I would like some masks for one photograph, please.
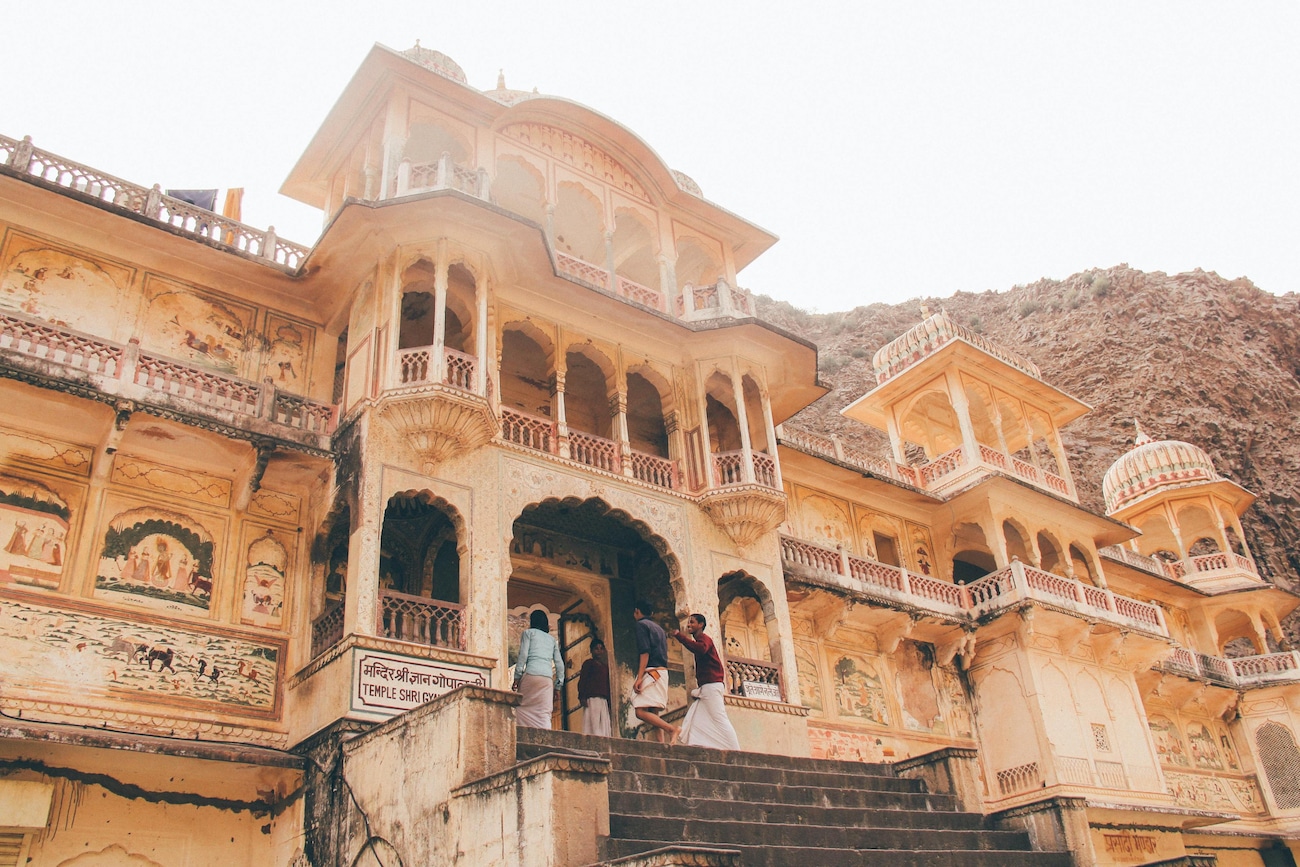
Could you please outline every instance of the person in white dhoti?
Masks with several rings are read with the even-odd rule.
[[[530,628],[522,632],[512,689],[522,694],[523,700],[516,711],[517,725],[548,729],[552,727],[552,711],[565,677],[565,665],[556,639],[549,634],[549,620],[545,611],[535,610],[530,614]]]
[[[670,635],[694,654],[698,688],[690,693],[696,699],[689,708],[681,730],[681,743],[723,750],[739,750],[740,746],[736,733],[727,715],[724,699],[725,691],[725,671],[714,643],[704,632],[706,620],[702,614],[692,614],[687,621],[688,635],[674,629]]]
[[[598,638],[593,638],[590,644],[590,657],[583,665],[579,673],[578,688],[578,698],[583,708],[583,734],[610,737],[612,732],[610,705],[610,674],[607,661],[607,650],[604,642]]]

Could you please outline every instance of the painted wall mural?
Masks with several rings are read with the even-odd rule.
[[[1191,763],[1187,749],[1176,725],[1167,717],[1156,715],[1148,718],[1148,724],[1153,736],[1160,759],[1162,763],[1183,767],[1190,767]]]
[[[275,314],[267,316],[266,333],[266,360],[262,376],[271,380],[278,389],[304,395],[308,391],[314,329]]]
[[[192,614],[209,611],[213,590],[214,540],[211,533],[191,517],[162,509],[143,507],[121,512],[109,522],[100,556],[95,588],[97,597],[177,613]]]
[[[794,644],[794,652],[802,702],[815,714],[822,715],[823,707],[821,682],[818,664],[819,649],[816,645],[805,641],[796,640]]]
[[[902,640],[893,657],[896,673],[897,693],[901,707],[903,727],[914,731],[932,731],[941,723],[939,697],[933,678],[934,661],[932,652],[925,646],[909,640]]]
[[[810,542],[832,548],[841,545],[852,550],[853,544],[852,532],[847,507],[824,496],[810,495],[803,498],[800,507],[800,521],[806,539]]]
[[[209,297],[177,285],[151,281],[160,284],[150,286],[151,297],[141,330],[141,346],[167,356],[232,375],[243,375],[245,355],[253,341],[249,333],[255,315],[252,308],[232,302]]]
[[[896,750],[892,741],[873,734],[857,731],[847,731],[810,725],[808,730],[810,743],[810,754],[812,758],[849,761],[880,762],[898,758]]]
[[[839,655],[833,667],[837,710],[840,715],[856,717],[882,725],[890,725],[891,721],[882,680],[875,666],[864,658],[856,655]]]
[[[96,262],[65,251],[48,247],[38,240],[12,234],[6,243],[5,265],[0,275],[0,309],[14,311],[72,329],[111,338],[122,311],[120,307],[134,276],[134,270],[104,262]]]
[[[283,647],[280,643],[251,641],[240,637],[182,630],[159,624],[127,620],[77,610],[52,608],[7,597],[0,607],[0,650],[6,662],[0,680],[4,694],[25,697],[57,695],[82,702],[104,697],[191,707],[198,701],[225,712],[253,712],[264,716],[276,710]]]
[[[45,485],[0,474],[0,583],[14,583],[46,589],[56,589],[59,585],[67,558],[67,541],[71,510],[63,497]]]
[[[286,581],[290,563],[288,552],[269,529],[247,546],[244,568],[245,574],[241,618],[244,623],[265,627],[278,628],[282,620]]]
[[[1166,773],[1166,788],[1179,805],[1197,809],[1227,810],[1247,814],[1260,814],[1265,812],[1262,798],[1255,780],[1225,779],[1212,776],[1176,773]]]

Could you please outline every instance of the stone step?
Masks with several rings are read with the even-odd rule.
[[[729,763],[839,773],[859,773],[894,776],[889,764],[808,758],[741,751],[721,751],[708,748],[679,745],[669,746],[655,742],[616,738],[605,738],[564,731],[521,727],[516,730],[519,747],[553,746],[605,754],[613,752],[626,755],[660,756],[666,754],[692,760],[715,760],[725,754]]]
[[[986,826],[981,814],[908,809],[847,807],[792,803],[786,799],[764,802],[712,797],[682,797],[670,794],[644,792],[610,791],[609,806],[611,813],[635,816],[781,824],[835,826],[850,828],[883,828],[985,830]]]
[[[882,849],[864,850],[805,847],[728,845],[722,848],[739,850],[741,864],[745,867],[1074,867],[1069,853],[992,850],[963,851],[908,849]],[[602,863],[672,845],[663,841],[644,839],[608,839],[602,842]]]
[[[809,847],[852,850],[916,848],[926,850],[992,850],[1025,851],[1030,848],[1027,834],[1009,831],[889,828],[868,828],[797,824],[782,824],[673,817],[655,817],[610,813],[610,837],[629,839],[671,839],[675,842],[721,846],[760,846]]]
[[[903,792],[848,788],[838,789],[816,786],[781,785],[777,783],[709,780],[646,774],[616,770],[609,774],[608,785],[612,798],[615,793],[640,793],[678,797],[817,807],[952,812],[957,809],[952,795],[921,792]]]
[[[666,755],[654,756],[610,754],[611,765],[618,770],[644,774],[692,779],[769,783],[796,786],[867,789],[876,791],[921,792],[924,786],[920,781],[876,774],[832,772],[751,764],[735,764],[728,762],[730,754],[710,750],[711,755],[696,759]]]

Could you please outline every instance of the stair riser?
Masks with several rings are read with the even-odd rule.
[[[1073,867],[1073,862],[1068,853],[985,851],[966,852],[958,851],[872,850],[867,851],[835,850],[812,847],[787,847],[734,845],[727,847],[742,851],[741,863],[746,867]],[[609,859],[651,850],[668,844],[662,841],[646,840],[610,840],[602,849],[602,858]]]
[[[1015,832],[879,828],[867,829],[783,824],[745,823],[721,821],[713,822],[674,818],[631,816],[610,814],[611,837],[673,839],[680,842],[717,845],[782,846],[852,849],[991,850],[1025,851],[1029,849],[1028,836]]]
[[[679,798],[674,796],[642,792],[611,792],[609,799],[611,813],[638,816],[745,822],[761,822],[771,824],[796,824],[867,828],[904,828],[917,829],[938,828],[956,830],[985,830],[983,819],[979,814],[895,809],[871,809],[754,802],[732,799]]]
[[[613,755],[610,761],[617,770],[692,779],[766,783],[797,786],[818,786],[827,788],[903,792],[922,792],[921,781],[871,775],[855,775],[731,765],[714,762],[696,762],[676,759]]]
[[[794,805],[798,806],[953,812],[957,809],[950,795],[901,792],[887,792],[800,786],[784,786],[767,783],[706,781],[613,771],[607,779],[610,793],[659,794],[679,797]]]

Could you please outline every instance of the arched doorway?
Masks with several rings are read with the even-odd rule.
[[[681,571],[665,543],[643,523],[597,499],[548,500],[525,507],[515,521],[511,546],[511,572],[507,585],[507,650],[510,666],[515,665],[520,636],[533,610],[544,610],[560,643],[566,670],[566,684],[552,718],[552,728],[582,731],[582,711],[577,699],[577,674],[590,655],[591,638],[601,637],[609,651],[611,706],[616,731],[630,737],[637,725],[630,723],[627,696],[638,665],[632,611],[637,599],[645,599],[655,607],[654,619],[666,628],[676,624]],[[670,641],[669,708],[685,705],[684,678],[680,646]]]

